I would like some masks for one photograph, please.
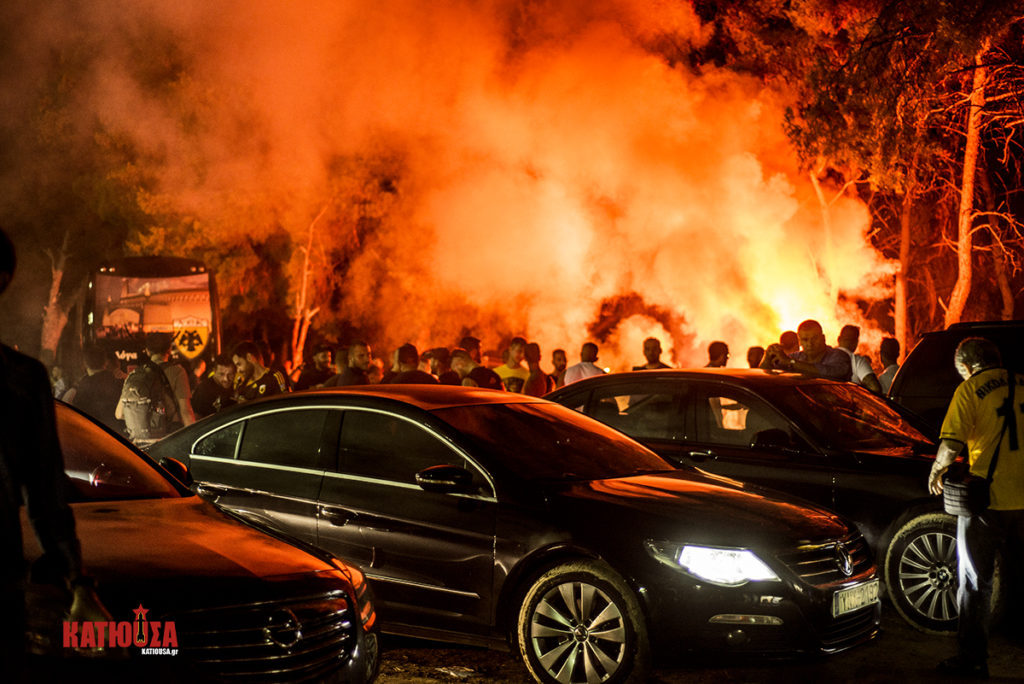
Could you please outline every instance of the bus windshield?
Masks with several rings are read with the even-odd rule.
[[[130,361],[141,340],[148,332],[172,333],[175,347],[185,358],[194,359],[200,356],[214,340],[217,330],[212,276],[201,264],[184,260],[140,262],[100,268],[92,277],[92,306],[86,321],[95,342],[114,349],[121,359]]]

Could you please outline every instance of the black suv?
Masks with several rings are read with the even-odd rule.
[[[960,342],[967,337],[984,337],[997,345],[1008,368],[1018,373],[1024,373],[1024,321],[988,322],[956,323],[945,330],[926,333],[910,352],[894,378],[889,394],[892,400],[920,416],[931,429],[931,436],[937,437],[948,406],[955,390],[962,380],[955,369],[953,360],[955,351]]]

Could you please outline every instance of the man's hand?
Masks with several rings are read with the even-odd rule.
[[[958,442],[950,440],[942,440],[939,446],[936,457],[928,478],[928,489],[931,494],[936,495],[941,495],[943,491],[943,487],[942,476],[957,457],[963,445]]]
[[[941,495],[943,491],[943,482],[941,478],[948,468],[948,465],[941,465],[939,461],[936,460],[929,475],[928,482],[928,488],[930,493],[934,495]]]

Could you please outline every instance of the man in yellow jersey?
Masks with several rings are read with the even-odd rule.
[[[998,447],[998,456],[990,487],[991,497],[989,508],[980,514],[957,517],[957,538],[959,578],[958,606],[959,610],[958,655],[942,661],[938,668],[944,672],[965,677],[988,678],[987,649],[993,571],[997,554],[1008,549],[1019,549],[1024,543],[1024,425],[1024,392],[1018,385],[1024,378],[1013,378],[1014,393],[1011,405],[1009,373],[1003,368],[998,348],[988,340],[973,336],[962,341],[955,352],[954,363],[964,380],[955,392],[941,429],[941,441],[928,484],[932,494],[941,494],[943,487],[942,476],[965,445],[972,474],[987,478],[991,461]]]

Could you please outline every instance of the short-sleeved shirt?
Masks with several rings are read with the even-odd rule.
[[[875,373],[870,361],[866,356],[852,352],[842,347],[838,347],[837,349],[845,354],[849,357],[851,366],[851,381],[862,386],[865,377]]]
[[[850,359],[846,352],[826,345],[826,350],[821,359],[813,364],[816,368],[820,377],[828,379],[843,381],[849,381],[851,377],[851,366]],[[809,362],[805,352],[801,351],[790,355],[794,360],[805,362]]]
[[[284,393],[286,390],[287,385],[282,375],[276,371],[268,370],[258,378],[252,380],[238,388],[237,394],[239,398],[246,401],[274,395]]]
[[[526,381],[529,377],[529,370],[520,366],[510,368],[506,363],[494,369],[502,381],[507,391],[521,393]]]
[[[878,377],[879,382],[883,390],[883,392],[888,393],[890,389],[896,373],[899,368],[899,364],[889,364]]]
[[[966,445],[972,475],[987,477],[989,465],[1000,437],[999,454],[991,488],[991,508],[997,510],[1013,510],[1024,509],[1024,434],[1020,433],[1024,425],[1024,411],[1020,408],[1024,401],[1024,388],[1017,386],[1009,422],[1005,435],[1003,429],[1009,402],[1009,391],[1006,369],[994,368],[978,372],[959,385],[950,404],[940,432],[941,439],[953,440]],[[1020,382],[1021,378],[1015,378],[1015,384]]]

